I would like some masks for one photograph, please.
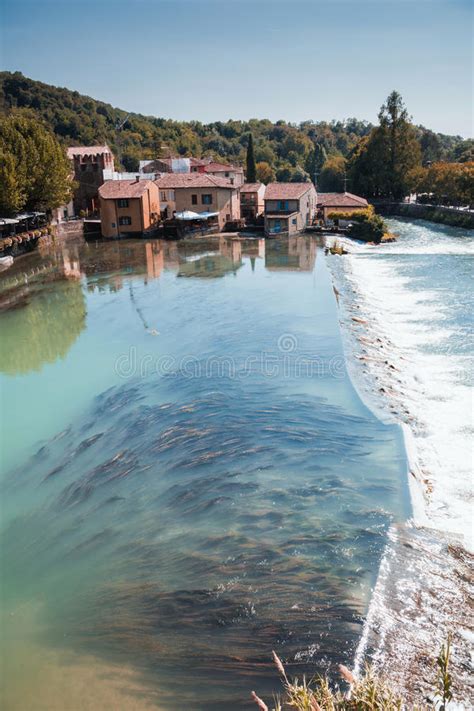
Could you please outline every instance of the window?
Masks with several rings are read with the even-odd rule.
[[[192,194],[191,197],[191,201],[193,205],[197,205],[198,201],[197,196],[197,194]]]
[[[161,191],[161,200],[166,201],[166,191]]]
[[[229,173],[227,172],[225,172],[225,177],[228,178],[229,177]]]
[[[129,207],[129,200],[127,199],[118,199],[117,204],[118,207],[121,208],[125,208]]]
[[[169,190],[168,193],[168,197],[170,201],[175,201],[175,194],[174,190]]]
[[[201,198],[202,200],[202,204],[205,205],[211,205],[212,203],[212,194],[202,194]]]
[[[130,225],[132,224],[132,220],[130,216],[122,216],[120,217],[119,218],[119,225],[123,226],[126,225]]]
[[[81,164],[81,166],[80,167],[82,172],[86,171],[87,167],[87,165],[85,164]]]
[[[297,218],[293,218],[292,220],[292,224],[295,225],[297,225]]]
[[[283,200],[279,200],[278,203],[278,209],[281,210],[288,210],[288,201]]]

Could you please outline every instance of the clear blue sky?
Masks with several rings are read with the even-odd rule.
[[[292,121],[341,119],[351,116],[376,121],[377,111],[391,89],[399,89],[415,122],[442,132],[472,135],[473,0],[1,0],[0,58],[2,69],[17,70],[34,79],[70,88],[128,110],[182,120],[193,119],[207,121],[257,117]]]

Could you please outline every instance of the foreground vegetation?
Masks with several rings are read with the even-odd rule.
[[[38,120],[14,113],[0,118],[0,217],[8,217],[24,210],[33,211],[45,211],[59,206],[68,202],[72,193],[72,183],[70,175],[70,166],[64,148],[52,133]]]
[[[347,691],[331,688],[327,678],[319,676],[307,682],[305,678],[301,680],[288,678],[284,667],[278,656],[273,652],[273,660],[280,676],[284,691],[282,696],[275,699],[271,711],[283,711],[283,709],[294,709],[301,711],[444,711],[452,698],[452,680],[449,667],[450,663],[451,645],[449,637],[447,643],[443,645],[436,661],[437,674],[434,680],[432,698],[428,704],[424,701],[419,705],[407,705],[400,694],[390,687],[390,683],[367,666],[364,673],[358,678],[343,665],[339,665],[339,671]],[[253,691],[251,695],[260,711],[269,711],[269,706]]]

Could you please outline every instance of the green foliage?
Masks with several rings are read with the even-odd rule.
[[[249,132],[253,137],[255,161],[268,163],[273,171],[289,170],[289,179],[295,179],[307,174],[309,157],[317,143],[329,154],[347,154],[371,128],[370,124],[354,119],[328,123],[307,121],[300,124],[291,124],[284,121],[273,123],[267,119],[252,119],[248,121],[219,121],[205,125],[197,121],[181,122],[131,113],[121,131],[115,129],[128,116],[126,112],[68,89],[55,87],[26,78],[20,73],[1,72],[0,77],[0,103],[4,111],[27,109],[47,124],[65,145],[87,145],[108,143],[116,155],[120,154],[122,165],[130,170],[137,170],[139,159],[153,159],[159,154],[160,146],[165,145],[169,153],[180,155],[213,156],[218,159],[245,164]]]
[[[24,209],[31,210],[44,210],[57,207],[67,202],[71,195],[70,166],[64,150],[55,137],[37,120],[24,115],[19,111],[0,118],[0,214],[7,216]]]
[[[388,227],[382,217],[376,213],[372,205],[366,210],[353,213],[351,219],[353,224],[349,227],[348,236],[356,239],[379,243],[388,231]]]
[[[352,190],[365,196],[391,198],[399,201],[413,189],[411,178],[413,171],[421,162],[421,150],[415,127],[410,122],[407,111],[399,94],[394,90],[389,96],[379,112],[379,126],[373,129],[369,135],[360,143],[350,157],[350,169]]]
[[[344,181],[346,173],[346,160],[341,156],[332,156],[324,164],[319,176],[318,187],[322,192],[344,192]]]
[[[275,180],[275,173],[271,165],[267,162],[263,161],[256,164],[256,172],[257,180],[265,184],[265,185]]]
[[[253,137],[250,132],[247,148],[246,161],[246,181],[250,183],[256,182],[256,163],[255,159]]]
[[[312,180],[318,182],[317,179],[322,169],[328,158],[326,149],[323,144],[317,142],[309,155],[306,162],[306,169]]]
[[[452,152],[452,160],[460,162],[470,162],[474,161],[474,139],[466,139],[468,140],[461,141],[455,146]]]
[[[196,121],[181,122],[126,112],[68,89],[55,87],[26,78],[20,73],[0,72],[0,106],[3,112],[26,111],[49,127],[64,145],[88,145],[108,143],[124,169],[137,171],[139,159],[153,159],[161,154],[207,156],[245,165],[250,133],[252,137],[255,162],[268,164],[278,180],[295,181],[312,179],[327,166],[321,185],[326,189],[342,190],[341,173],[333,170],[333,158],[350,160],[350,190],[368,196],[397,195],[409,188],[405,175],[411,175],[411,168],[420,162],[420,142],[424,163],[434,160],[469,160],[472,144],[458,136],[435,134],[422,127],[413,127],[408,121],[399,96],[392,94],[382,112],[381,125],[374,129],[369,123],[352,118],[342,121],[289,123],[281,120],[274,123],[266,119],[204,123]],[[395,169],[392,177],[390,167],[392,158]],[[121,131],[116,128],[128,117]],[[388,136],[396,137],[392,146]]]
[[[467,206],[474,205],[474,161],[469,162],[455,163],[435,162],[430,167],[420,171],[417,176],[416,184],[417,192],[426,194],[426,199],[430,204],[443,205]]]

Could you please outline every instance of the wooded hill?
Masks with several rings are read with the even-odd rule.
[[[373,127],[370,123],[353,118],[342,121],[321,122],[305,121],[299,124],[288,123],[282,120],[275,123],[267,119],[252,119],[248,121],[230,121],[206,124],[196,121],[182,122],[130,113],[65,88],[59,88],[26,78],[20,73],[0,72],[0,112],[7,113],[13,110],[19,110],[46,123],[64,145],[88,145],[108,143],[126,170],[136,171],[140,159],[152,158],[165,154],[192,155],[199,157],[207,155],[244,165],[250,131],[253,136],[256,163],[261,164],[260,175],[265,175],[267,179],[290,180],[304,180],[314,176],[314,170],[321,172],[320,189],[336,189],[330,184],[331,172],[326,171],[326,186],[322,164],[327,161],[335,163],[349,157],[362,138],[368,135]],[[423,162],[442,160],[452,161],[467,160],[467,155],[472,149],[472,143],[461,138],[432,132],[422,127],[416,127]],[[167,108],[163,102],[163,113]]]

